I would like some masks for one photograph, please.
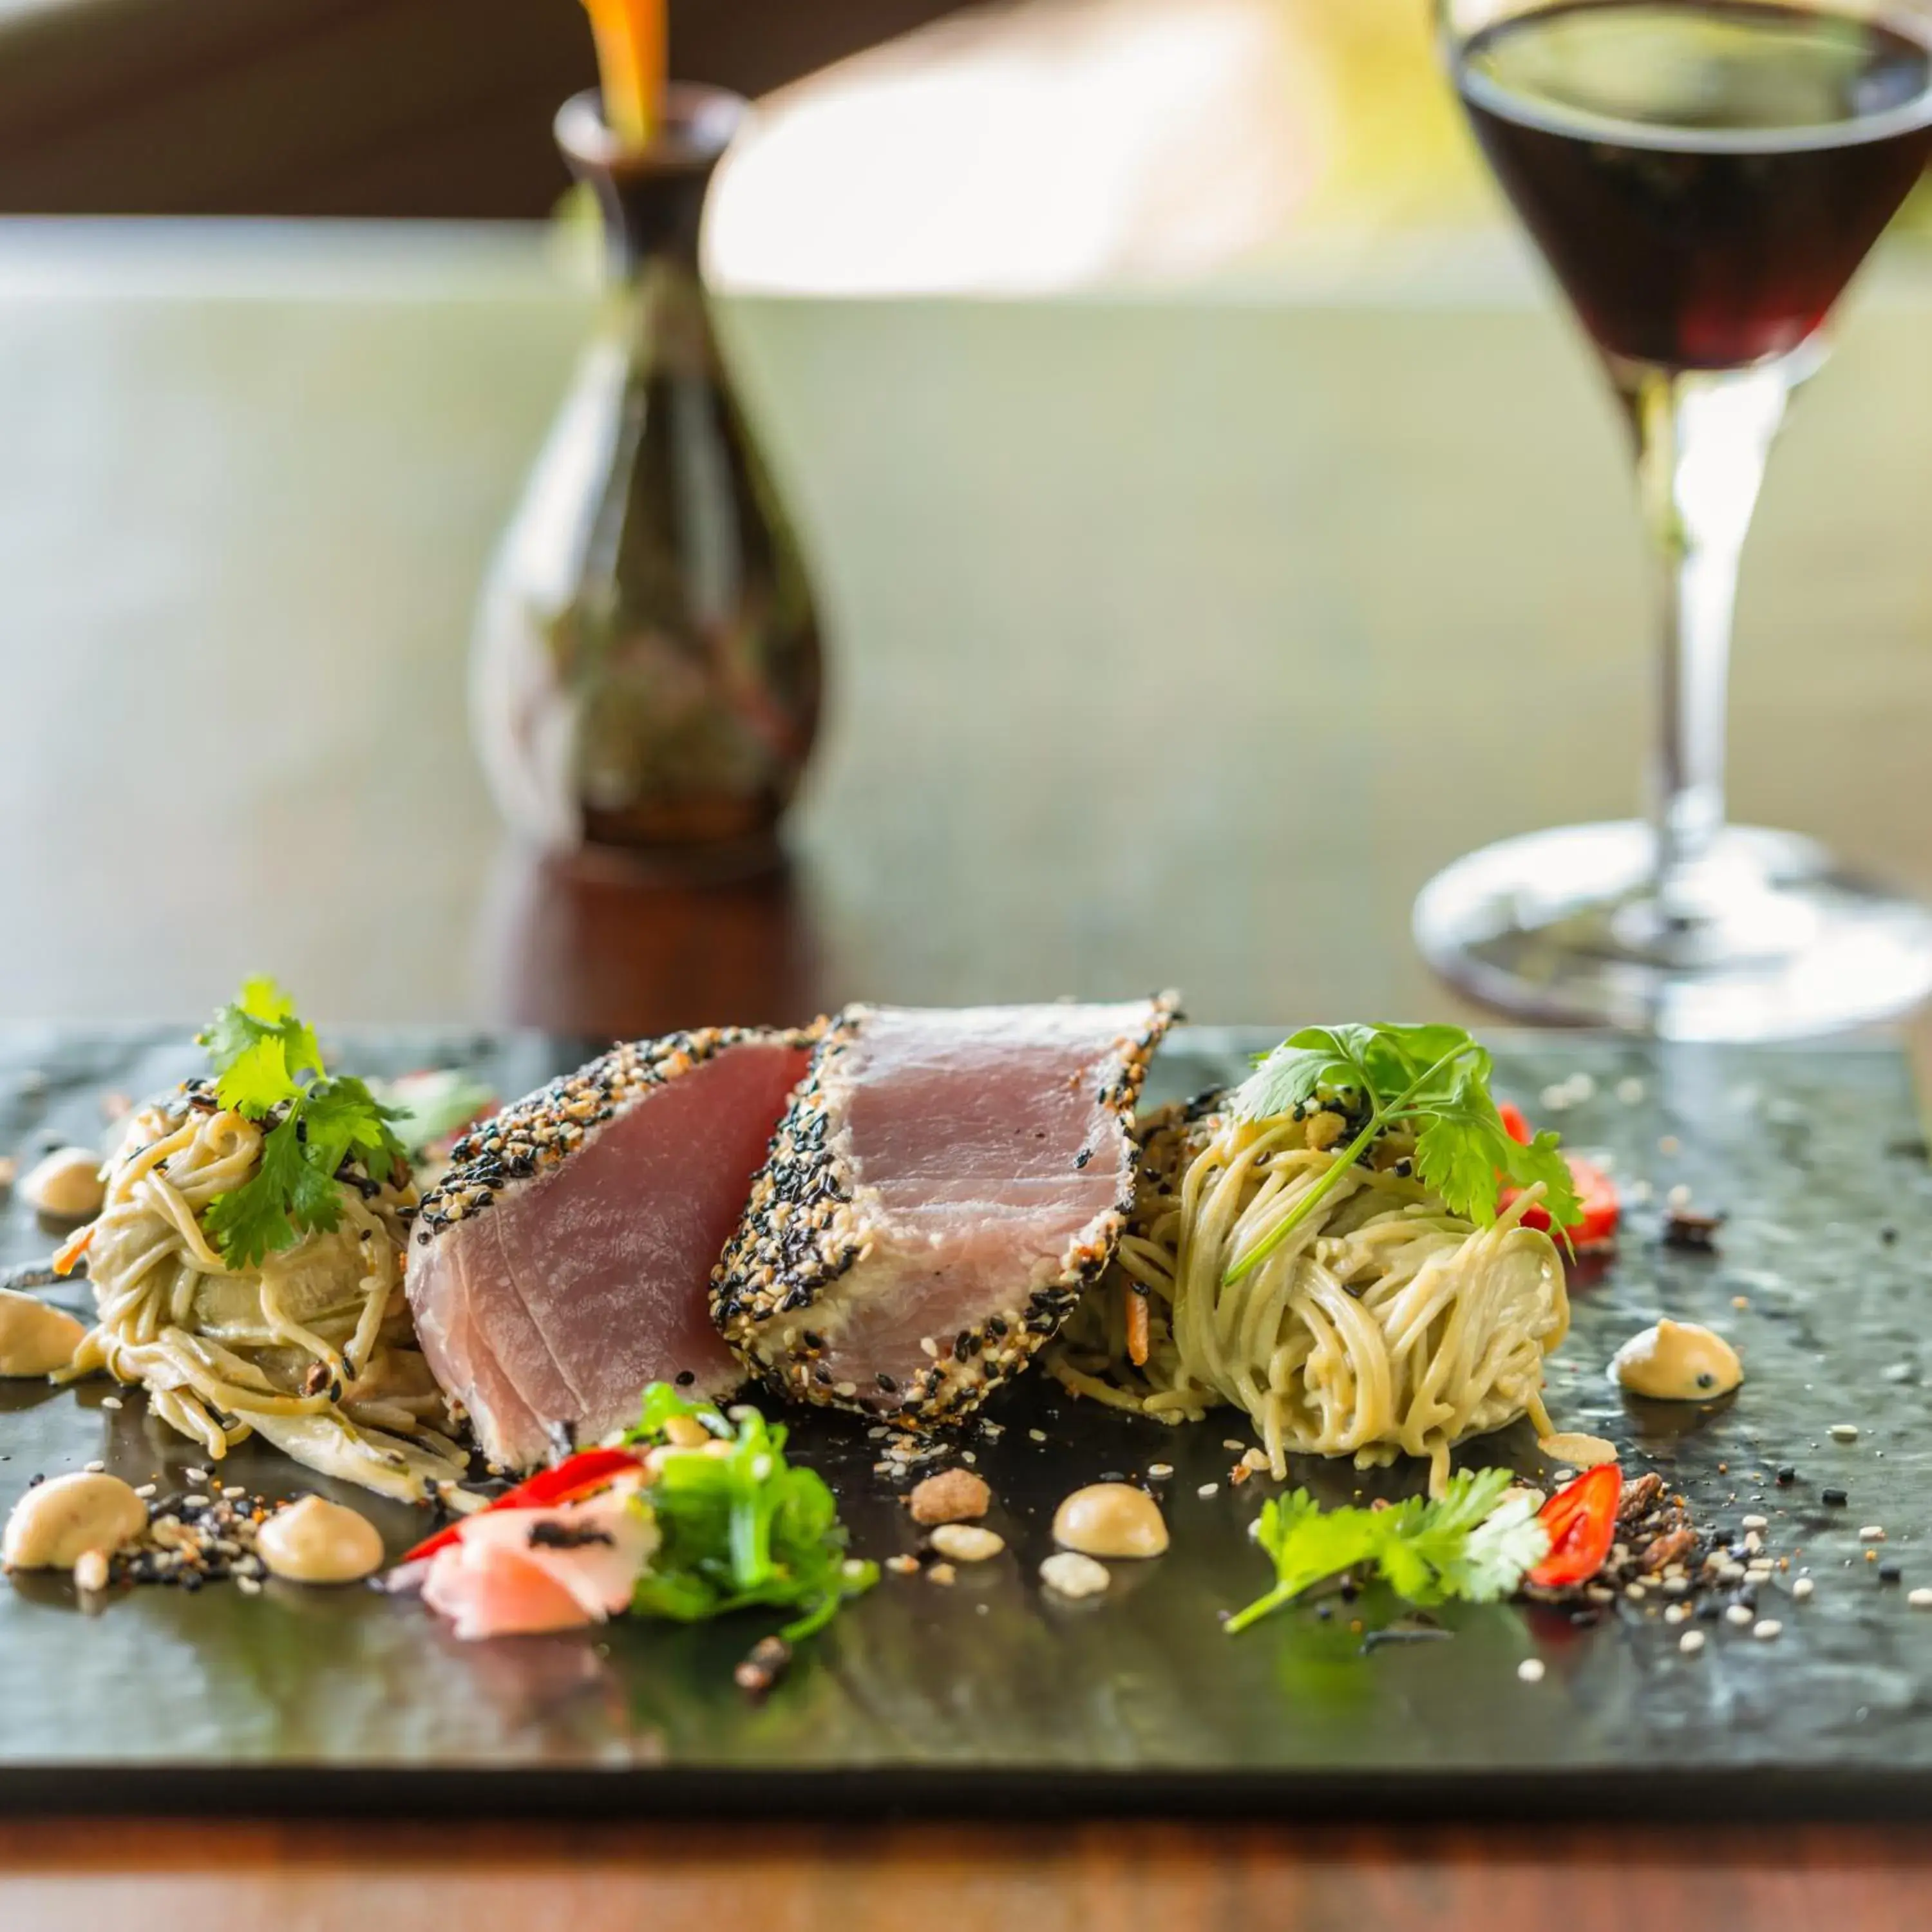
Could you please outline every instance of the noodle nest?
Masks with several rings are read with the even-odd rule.
[[[216,1197],[241,1187],[256,1174],[266,1125],[222,1108],[199,1082],[136,1114],[107,1172],[105,1204],[85,1244],[98,1318],[62,1380],[102,1370],[147,1388],[151,1411],[216,1460],[254,1432],[310,1468],[410,1502],[464,1474],[467,1459],[445,1433],[446,1405],[415,1342],[402,1284],[406,1220],[416,1193],[346,1168],[337,1179],[341,1211],[334,1229],[311,1232],[250,1268],[231,1268],[208,1240],[200,1217]]]
[[[1389,1463],[1400,1454],[1428,1459],[1432,1490],[1441,1492],[1454,1444],[1530,1414],[1541,1436],[1550,1429],[1540,1399],[1544,1358],[1568,1333],[1569,1312],[1562,1261],[1549,1235],[1521,1222],[1539,1190],[1528,1189],[1486,1228],[1454,1215],[1407,1172],[1406,1144],[1390,1136],[1349,1171],[1276,1250],[1232,1286],[1224,1276],[1280,1224],[1330,1170],[1343,1124],[1333,1113],[1248,1122],[1220,1112],[1166,1108],[1148,1122],[1136,1204],[1112,1269],[1085,1295],[1047,1360],[1053,1374],[1075,1393],[1172,1424],[1197,1420],[1223,1404],[1243,1408],[1256,1424],[1274,1476],[1284,1477],[1291,1452],[1352,1457],[1360,1468]],[[1144,1312],[1145,1360],[1132,1359],[1129,1316]]]

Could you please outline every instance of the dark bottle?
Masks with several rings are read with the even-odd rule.
[[[776,861],[776,824],[796,788],[816,734],[822,680],[818,627],[802,560],[718,354],[698,268],[698,238],[706,185],[745,106],[736,97],[705,88],[672,87],[663,134],[645,150],[625,152],[604,127],[595,94],[577,96],[559,112],[556,139],[573,172],[595,189],[604,223],[612,282],[600,333],[589,346],[494,564],[478,612],[472,659],[472,719],[483,764],[500,808],[518,832],[552,850],[619,848],[657,869],[692,878],[737,875]]]

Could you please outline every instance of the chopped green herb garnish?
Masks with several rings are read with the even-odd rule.
[[[851,1558],[831,1491],[814,1470],[789,1465],[784,1453],[788,1431],[746,1406],[733,1421],[711,1405],[691,1402],[669,1385],[657,1382],[645,1390],[640,1423],[626,1438],[632,1444],[657,1445],[666,1441],[665,1425],[675,1418],[692,1418],[732,1450],[729,1455],[688,1454],[664,1458],[645,1498],[657,1522],[662,1540],[633,1596],[634,1611],[681,1622],[701,1621],[742,1608],[763,1606],[801,1611],[778,1634],[794,1643],[824,1628],[845,1600],[871,1588],[878,1578],[876,1564]]]
[[[1234,1634],[1292,1601],[1316,1583],[1344,1571],[1377,1572],[1400,1597],[1425,1606],[1454,1598],[1478,1603],[1492,1602],[1510,1593],[1548,1552],[1549,1538],[1527,1492],[1504,1497],[1513,1479],[1507,1469],[1456,1472],[1439,1501],[1413,1498],[1379,1510],[1344,1507],[1324,1513],[1306,1491],[1298,1490],[1264,1504],[1256,1539],[1275,1562],[1276,1587],[1230,1618],[1224,1628]]]
[[[359,1078],[327,1076],[316,1037],[272,980],[259,978],[246,982],[236,1002],[220,1008],[198,1041],[208,1050],[220,1103],[253,1120],[274,1123],[264,1133],[256,1172],[243,1186],[214,1197],[204,1212],[205,1226],[226,1262],[235,1268],[254,1268],[267,1254],[290,1246],[308,1232],[332,1231],[340,1222],[341,1198],[337,1178],[345,1162],[359,1164],[374,1180],[390,1180],[404,1150],[388,1124],[398,1114],[378,1102]]]
[[[1562,1230],[1578,1219],[1582,1209],[1556,1134],[1544,1130],[1526,1145],[1510,1137],[1489,1090],[1493,1064],[1490,1053],[1462,1029],[1446,1025],[1351,1024],[1304,1029],[1259,1060],[1256,1072],[1235,1092],[1233,1111],[1246,1120],[1274,1120],[1312,1102],[1334,1100],[1350,1118],[1367,1117],[1324,1174],[1268,1235],[1234,1261],[1225,1280],[1238,1282],[1286,1239],[1383,1132],[1400,1124],[1414,1132],[1417,1175],[1455,1214],[1484,1226],[1495,1222],[1503,1182],[1522,1189],[1540,1184],[1552,1227]]]

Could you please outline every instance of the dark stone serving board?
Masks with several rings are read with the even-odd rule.
[[[136,1589],[83,1609],[64,1580],[23,1577],[0,1589],[0,1802],[18,1808],[741,1810],[1360,1810],[1853,1813],[1932,1801],[1932,1616],[1907,1609],[1906,1589],[1932,1582],[1932,1418],[1925,1414],[1932,1184],[1904,1060],[1888,1048],[1712,1051],[1555,1035],[1511,1041],[1498,1055],[1505,1091],[1654,1197],[1630,1208],[1616,1258],[1574,1272],[1575,1330],[1552,1364],[1550,1400],[1560,1426],[1612,1436],[1630,1471],[1655,1466],[1714,1522],[1766,1514],[1771,1547],[1815,1576],[1814,1600],[1795,1604],[1783,1578],[1760,1610],[1784,1624],[1775,1642],[1717,1622],[1701,1657],[1680,1655],[1677,1631],[1623,1604],[1596,1628],[1514,1605],[1440,1613],[1454,1640],[1380,1646],[1303,1610],[1228,1640],[1216,1619],[1270,1580],[1246,1532],[1270,1484],[1229,1484],[1235,1416],[1176,1431],[1097,1411],[1038,1379],[998,1402],[999,1440],[970,1442],[1010,1551],[943,1586],[891,1575],[807,1650],[763,1704],[734,1688],[730,1668],[768,1625],[748,1617],[691,1630],[627,1623],[592,1634],[458,1644],[416,1603],[364,1591]],[[44,1141],[103,1138],[101,1093],[154,1091],[194,1065],[177,1036],[0,1032],[0,1150],[30,1159]],[[28,1482],[100,1458],[130,1480],[177,1486],[199,1453],[98,1381],[74,1390],[0,1384],[0,1507]],[[1166,1462],[1172,1550],[1080,1604],[1046,1598],[1036,1580],[1058,1498],[1108,1469],[1136,1474]],[[1712,1322],[1736,1339],[1749,1377],[1736,1398],[1702,1410],[1626,1402],[1604,1377],[1612,1348],[1660,1311]],[[514,1094],[581,1057],[566,1042],[415,1033],[342,1038],[340,1063],[364,1072],[460,1063]],[[881,1558],[915,1547],[914,1533],[861,1427],[802,1416],[794,1444],[834,1483],[860,1552]],[[1192,1030],[1163,1049],[1153,1090],[1164,1098],[1232,1077],[1264,1036]],[[250,1444],[230,1459],[230,1478],[271,1495],[319,1488],[365,1507],[399,1550],[420,1532],[413,1512],[339,1489]],[[1662,1198],[1676,1184],[1730,1216],[1714,1257],[1667,1250],[1658,1240]],[[1294,1472],[1332,1501],[1416,1486],[1414,1468],[1369,1476],[1312,1462]],[[0,1210],[0,1265],[26,1261],[52,1245],[17,1198]],[[1526,1424],[1473,1448],[1546,1475]],[[1578,1071],[1594,1077],[1595,1096],[1557,1115],[1538,1096]],[[1857,1533],[1882,1522],[1903,1581],[1882,1583]],[[1370,1597],[1354,1608],[1371,1628],[1397,1612]],[[1540,1684],[1520,1682],[1516,1665],[1534,1655],[1547,1666]],[[1849,1490],[1849,1508],[1822,1505],[1825,1485]]]

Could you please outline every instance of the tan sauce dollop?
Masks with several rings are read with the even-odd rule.
[[[344,1584],[365,1579],[382,1565],[385,1553],[380,1534],[365,1518],[346,1507],[312,1496],[277,1510],[262,1526],[256,1539],[256,1550],[271,1574],[285,1580],[308,1584]]]
[[[1652,1399],[1676,1401],[1706,1400],[1726,1394],[1741,1384],[1744,1376],[1739,1358],[1725,1338],[1700,1324],[1676,1322],[1666,1318],[1633,1336],[1618,1350],[1612,1361],[1616,1380],[1625,1390]]]
[[[1071,1492],[1058,1506],[1053,1522],[1053,1538],[1061,1546],[1090,1557],[1146,1558],[1160,1556],[1168,1546],[1168,1532],[1158,1505],[1148,1493],[1126,1483],[1108,1482],[1090,1485]]]

